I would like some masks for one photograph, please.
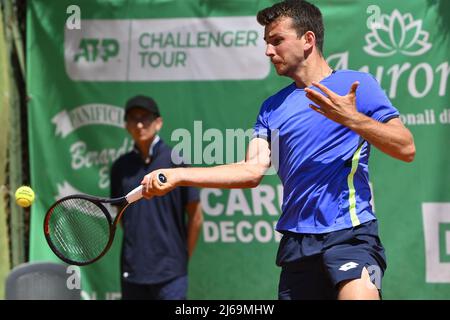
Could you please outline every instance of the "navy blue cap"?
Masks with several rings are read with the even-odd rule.
[[[125,115],[124,113],[125,120],[129,111],[134,108],[139,108],[144,109],[159,117],[160,115],[159,109],[155,101],[150,97],[142,95],[138,95],[136,96],[131,98],[126,102],[125,109]]]

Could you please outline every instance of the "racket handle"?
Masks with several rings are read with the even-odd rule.
[[[132,203],[139,200],[143,197],[142,193],[143,187],[143,185],[140,185],[128,193],[125,197],[128,203]],[[161,173],[158,176],[158,181],[161,185],[167,182],[167,179],[165,175]]]
[[[167,182],[167,178],[166,177],[163,173],[159,173],[158,176],[158,182],[161,186],[162,185]]]
[[[143,187],[144,186],[140,185],[128,193],[125,197],[128,203],[132,203],[136,201],[141,199],[143,197],[142,193]]]

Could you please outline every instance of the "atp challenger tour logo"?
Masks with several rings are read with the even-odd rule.
[[[253,17],[179,18],[171,19],[107,20],[81,20],[83,28],[75,30],[65,27],[65,64],[67,73],[71,79],[86,81],[152,81],[262,79],[268,75],[270,70],[269,60],[264,56],[265,45],[262,34],[263,30]]]
[[[96,62],[100,59],[105,62],[117,56],[119,52],[120,47],[119,42],[115,39],[98,39],[94,38],[90,39],[89,38],[85,38],[80,41],[79,50],[74,57],[74,62],[78,62],[84,60],[87,62]]]

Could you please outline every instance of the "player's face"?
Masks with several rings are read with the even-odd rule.
[[[162,118],[160,117],[155,118],[155,116],[147,110],[139,108],[134,108],[129,111],[127,116],[126,123],[126,127],[129,132],[133,138],[137,143],[142,142],[147,142],[152,140],[155,136],[157,132],[161,129],[162,125]]]
[[[303,35],[300,39],[292,25],[292,18],[288,17],[281,17],[265,27],[265,40],[267,45],[265,54],[269,57],[274,65],[277,72],[280,75],[292,77],[301,66],[301,62],[305,60],[305,40]]]

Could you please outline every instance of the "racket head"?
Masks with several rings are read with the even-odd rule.
[[[108,250],[113,240],[115,231],[115,226],[108,211],[101,202],[92,197],[85,195],[72,195],[60,199],[53,204],[47,212],[44,221],[44,232],[46,240],[50,248],[60,259],[69,264],[81,266],[93,263],[102,257]]]

